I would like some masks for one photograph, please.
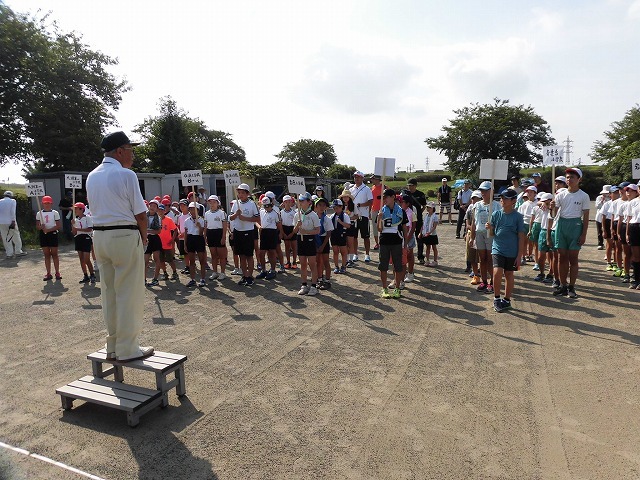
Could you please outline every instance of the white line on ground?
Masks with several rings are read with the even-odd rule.
[[[24,449],[16,447],[0,442],[0,446],[9,450],[43,461],[78,474],[93,480],[106,480],[101,477],[91,474],[57,461],[51,459],[38,454],[32,453]]]

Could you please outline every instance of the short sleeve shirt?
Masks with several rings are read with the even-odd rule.
[[[473,213],[476,231],[485,232],[486,230],[485,224],[489,221],[489,205],[484,203],[483,201],[478,201],[469,208],[473,208]],[[492,213],[502,210],[501,204],[494,200],[491,201],[493,202],[492,209]]]
[[[438,188],[438,192],[440,196],[440,201],[443,205],[444,204],[450,203],[450,197],[452,189],[449,185],[443,185]]]
[[[166,250],[173,248],[173,233],[177,228],[173,220],[169,217],[165,215],[162,219],[161,226],[161,231],[159,235],[160,239],[162,243],[162,248]]]
[[[509,258],[514,258],[518,256],[519,240],[519,234],[526,232],[525,228],[523,215],[515,210],[508,214],[501,210],[492,213],[491,221],[494,231],[493,243],[491,251],[493,255],[500,255]]]
[[[261,227],[262,229],[266,229],[277,230],[277,223],[280,222],[280,217],[278,213],[272,209],[273,210],[269,211],[263,209],[260,211]]]
[[[224,223],[227,222],[227,215],[221,208],[215,211],[209,210],[204,215],[205,220],[206,228],[210,230],[219,229],[223,229]]]
[[[54,210],[48,211],[43,211],[36,213],[36,220],[40,221],[41,225],[48,229],[56,226],[56,222],[60,220],[60,215],[58,211]]]
[[[297,209],[292,208],[288,211],[283,209],[280,213],[283,227],[284,226],[290,226],[290,227],[294,226],[296,213],[297,213]]]
[[[189,235],[199,235],[200,233],[198,227],[204,228],[205,223],[203,218],[199,217],[195,220],[190,214],[185,223],[185,232]]]
[[[93,217],[84,215],[82,218],[76,216],[75,227],[78,229],[83,229],[93,228]],[[76,235],[89,235],[92,233],[90,232],[77,232]]]
[[[583,214],[583,211],[590,209],[590,200],[588,194],[581,190],[571,193],[568,189],[564,189],[556,193],[555,202],[558,207],[558,213],[560,217],[565,219],[582,218]]]
[[[368,186],[363,183],[360,187],[356,186],[351,187],[350,191],[354,197],[353,201],[357,212],[361,217],[369,218],[369,207],[358,207],[357,204],[365,203],[373,199],[373,194],[371,190]]]
[[[247,200],[245,203],[238,200],[233,202],[231,209],[231,216],[239,210],[241,210],[241,215],[245,217],[252,217],[257,220],[260,216],[256,203],[252,200]],[[246,231],[253,230],[256,222],[236,219],[234,221],[234,229],[240,231]]]

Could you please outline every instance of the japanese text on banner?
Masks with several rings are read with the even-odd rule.
[[[39,197],[45,195],[44,182],[36,182],[34,183],[29,183],[25,184],[27,196],[30,197]]]
[[[223,174],[225,179],[225,183],[227,186],[231,186],[240,185],[241,183],[240,175],[238,170],[225,170],[227,171],[223,171]]]
[[[564,146],[555,145],[553,146],[549,146],[543,147],[543,165],[560,165],[564,163]]]
[[[81,189],[82,187],[82,175],[66,174],[65,175],[65,188],[68,189]]]
[[[202,170],[189,170],[187,171],[181,171],[182,180],[183,186],[190,186],[203,185]]]

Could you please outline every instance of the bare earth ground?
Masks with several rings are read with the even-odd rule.
[[[409,285],[401,301],[380,299],[376,263],[364,264],[335,279],[333,289],[314,298],[296,296],[299,278],[291,272],[243,289],[230,280],[189,291],[183,283],[165,282],[145,294],[144,342],[161,350],[189,355],[186,365],[187,396],[179,400],[172,390],[169,407],[145,414],[137,428],[128,428],[124,413],[76,401],[73,411],[63,413],[55,388],[92,372],[86,355],[105,343],[98,287],[78,286],[80,268],[74,252],[62,253],[63,282],[44,284],[41,253],[34,251],[19,261],[0,260],[0,327],[0,441],[37,453],[107,479],[281,479],[332,478],[365,479],[635,479],[640,478],[639,406],[640,341],[639,292],[629,290],[602,269],[602,252],[596,250],[593,223],[583,258],[577,300],[552,297],[550,286],[534,283],[530,265],[518,273],[513,312],[495,314],[490,298],[474,291],[463,273],[463,241],[454,239],[454,226],[441,225],[441,268],[416,267],[418,282]],[[0,477],[72,479],[80,477],[58,467],[0,448]],[[149,388],[155,386],[149,372],[127,372],[127,380]]]

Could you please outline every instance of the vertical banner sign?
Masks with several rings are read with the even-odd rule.
[[[204,185],[203,181],[202,172],[201,170],[187,170],[185,171],[181,171],[182,180],[183,186],[187,186],[194,187],[200,185]]]
[[[240,177],[239,171],[237,170],[224,170],[223,173],[225,181],[226,186],[234,186],[239,185],[242,183]]]
[[[374,174],[379,175],[382,177],[393,177],[395,173],[395,167],[396,159],[394,158],[375,157],[375,161]]]
[[[508,160],[492,159],[482,159],[480,167],[480,179],[491,179],[492,191],[495,191],[493,186],[496,179],[501,180],[506,180],[508,176],[508,167],[509,163]],[[493,197],[491,197],[489,205],[489,219],[491,219],[493,203]],[[492,235],[490,231],[490,236]]]
[[[543,147],[543,165],[552,165],[552,194],[556,195],[555,194],[555,168],[557,164],[563,165],[564,161],[564,145],[553,145],[549,146]]]
[[[296,194],[302,194],[306,192],[305,181],[303,177],[287,176],[287,186],[289,193]]]
[[[73,207],[76,203],[75,198],[75,189],[82,189],[82,175],[69,174],[65,174],[65,189],[70,189],[72,190],[72,217],[75,224],[75,207]]]
[[[35,182],[33,183],[29,183],[25,184],[27,196],[30,197],[40,197],[45,195],[44,184],[43,182]]]
[[[631,161],[632,178],[635,179],[640,179],[640,158],[636,158]]]

